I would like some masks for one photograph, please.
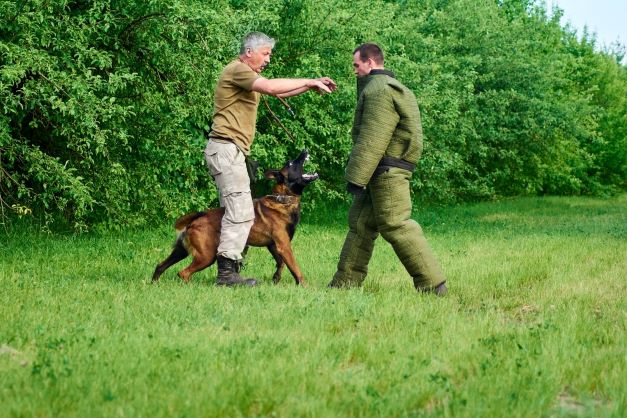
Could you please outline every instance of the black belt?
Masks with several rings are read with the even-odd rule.
[[[413,172],[416,166],[416,165],[402,159],[388,156],[384,156],[380,161],[378,165],[373,174],[373,179],[379,175],[387,171],[391,168],[400,168],[408,171]]]

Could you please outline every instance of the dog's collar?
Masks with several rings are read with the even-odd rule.
[[[289,204],[293,203],[297,200],[297,196],[275,194],[273,195],[268,195],[265,197],[271,198],[282,204]]]

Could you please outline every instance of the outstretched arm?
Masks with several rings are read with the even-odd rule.
[[[305,86],[305,87],[298,88],[290,91],[278,94],[276,94],[277,97],[284,98],[295,96],[305,92],[309,90],[310,88]]]
[[[311,89],[315,89],[321,94],[330,93],[336,89],[336,84],[330,78],[326,77],[315,79],[268,79],[260,77],[252,84],[252,90],[260,93],[282,97],[289,97],[306,92]]]
[[[282,98],[291,97],[303,93],[311,89],[311,88],[315,88],[320,94],[325,94],[326,90],[324,91],[317,87],[303,87],[291,91],[275,95]],[[319,81],[329,89],[332,92],[336,90],[337,86],[334,81],[330,78],[326,77],[322,77],[315,80]]]

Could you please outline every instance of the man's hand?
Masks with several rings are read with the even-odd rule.
[[[334,91],[337,89],[337,85],[336,84],[331,78],[327,77],[319,77],[321,78],[316,79],[320,81],[330,89],[328,90]]]
[[[315,89],[319,94],[332,93],[336,88],[336,84],[330,78],[324,77],[320,79],[311,79],[307,84],[308,89]]]

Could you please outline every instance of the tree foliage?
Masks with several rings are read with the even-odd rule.
[[[297,115],[292,119],[274,98],[267,98],[268,105],[296,139],[292,141],[261,104],[253,155],[266,167],[275,167],[305,146],[312,151],[314,168],[322,175],[307,199],[314,205],[343,197],[343,167],[352,143],[349,135],[355,100],[355,83],[351,68],[352,48],[363,41],[377,41],[386,51],[386,67],[416,93],[421,107],[425,136],[425,154],[411,186],[425,200],[448,202],[525,194],[599,194],[627,187],[627,90],[626,69],[619,53],[595,51],[595,39],[586,34],[582,37],[559,24],[560,10],[549,16],[542,2],[519,0],[407,0],[403,1],[275,0],[152,0],[0,1],[0,205],[3,215],[11,210],[32,213],[48,225],[61,219],[75,228],[137,226],[216,204],[216,192],[206,170],[202,154],[211,120],[215,82],[223,66],[236,56],[241,36],[251,30],[262,30],[278,40],[266,77],[332,77],[340,84],[337,93],[323,97],[310,93],[289,100]]]

